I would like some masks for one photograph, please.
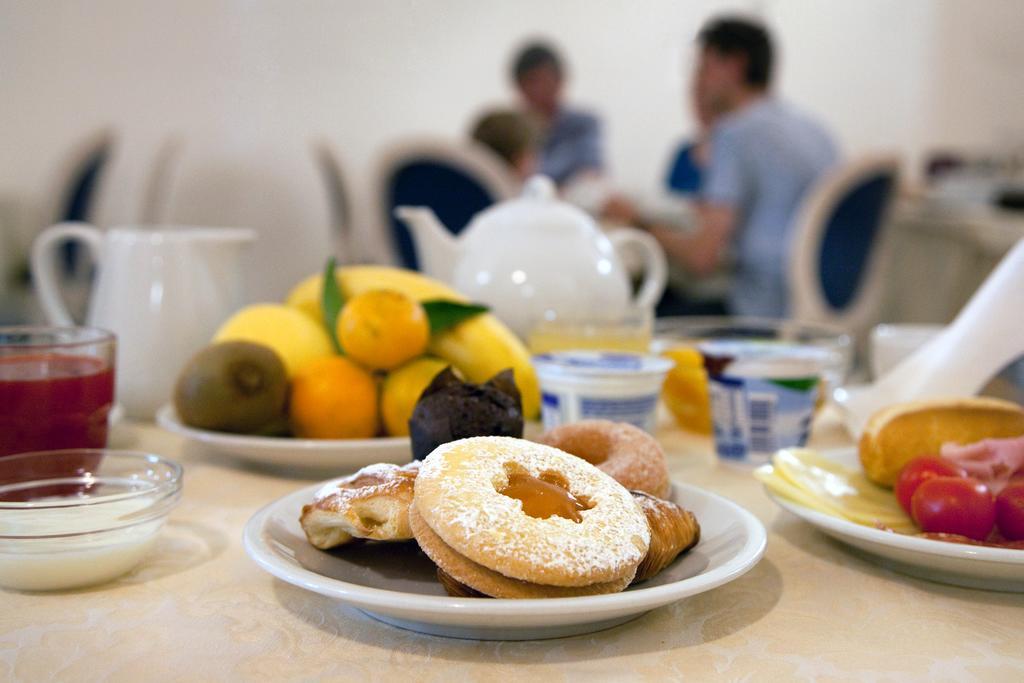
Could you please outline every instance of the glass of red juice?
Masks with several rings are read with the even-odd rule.
[[[64,449],[103,449],[107,443],[109,413],[113,406],[116,343],[114,334],[96,327],[0,327],[0,457],[23,452]]]

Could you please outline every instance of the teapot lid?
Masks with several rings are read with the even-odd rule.
[[[519,231],[524,228],[561,229],[566,227],[585,232],[597,231],[597,227],[590,215],[574,205],[559,198],[556,185],[548,176],[536,175],[527,180],[519,197],[498,203],[490,207],[476,217],[473,222],[485,226],[515,226]]]
[[[552,179],[544,175],[538,174],[530,177],[524,184],[522,192],[522,197],[536,200],[552,200],[556,198],[557,194],[557,189]]]

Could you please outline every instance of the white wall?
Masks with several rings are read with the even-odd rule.
[[[254,292],[262,297],[279,296],[291,281],[318,268],[328,247],[327,202],[309,155],[309,140],[324,135],[339,149],[351,179],[361,226],[366,224],[368,177],[376,151],[396,137],[420,131],[459,135],[482,105],[510,100],[506,72],[509,53],[527,35],[555,37],[571,62],[573,99],[604,114],[611,167],[622,186],[640,193],[658,182],[668,149],[691,125],[682,100],[693,57],[692,37],[706,18],[719,10],[740,8],[762,14],[776,31],[783,50],[779,90],[829,122],[848,152],[895,146],[915,159],[923,148],[939,143],[992,144],[998,132],[1021,135],[1019,112],[1024,111],[1024,88],[1019,74],[1024,58],[1024,9],[1012,0],[968,1],[892,0],[730,2],[662,0],[583,0],[256,2],[225,0],[158,2],[50,0],[43,2],[0,0],[0,195],[41,202],[63,152],[78,139],[101,125],[113,125],[122,137],[118,161],[103,193],[100,220],[108,224],[136,219],[144,174],[160,143],[174,132],[187,142],[173,218],[194,222],[253,225],[265,235]]]

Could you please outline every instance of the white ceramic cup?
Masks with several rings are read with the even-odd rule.
[[[32,269],[43,309],[51,325],[74,325],[61,297],[54,250],[66,240],[82,242],[96,265],[97,276],[90,294],[86,324],[110,330],[118,335],[116,400],[124,405],[128,416],[148,419],[170,398],[177,375],[191,355],[208,343],[221,322],[243,303],[243,247],[256,237],[249,229],[171,226],[151,227],[129,226],[102,231],[83,223],[63,223],[44,230],[32,246]]]

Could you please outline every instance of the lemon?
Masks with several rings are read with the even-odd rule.
[[[294,308],[277,304],[255,304],[241,309],[233,315],[219,328],[214,337],[213,342],[239,340],[262,344],[274,350],[284,363],[289,378],[294,377],[297,371],[312,360],[334,354],[334,348],[326,330],[307,315]]]
[[[390,436],[405,436],[409,434],[408,422],[422,392],[439,373],[449,366],[448,362],[428,356],[416,359],[399,368],[388,375],[383,384],[381,400],[381,411],[385,428]]]
[[[315,274],[308,277],[294,287],[289,294],[286,300],[286,305],[300,311],[318,323],[322,323],[323,318],[321,306],[322,287],[323,279],[321,275]]]

